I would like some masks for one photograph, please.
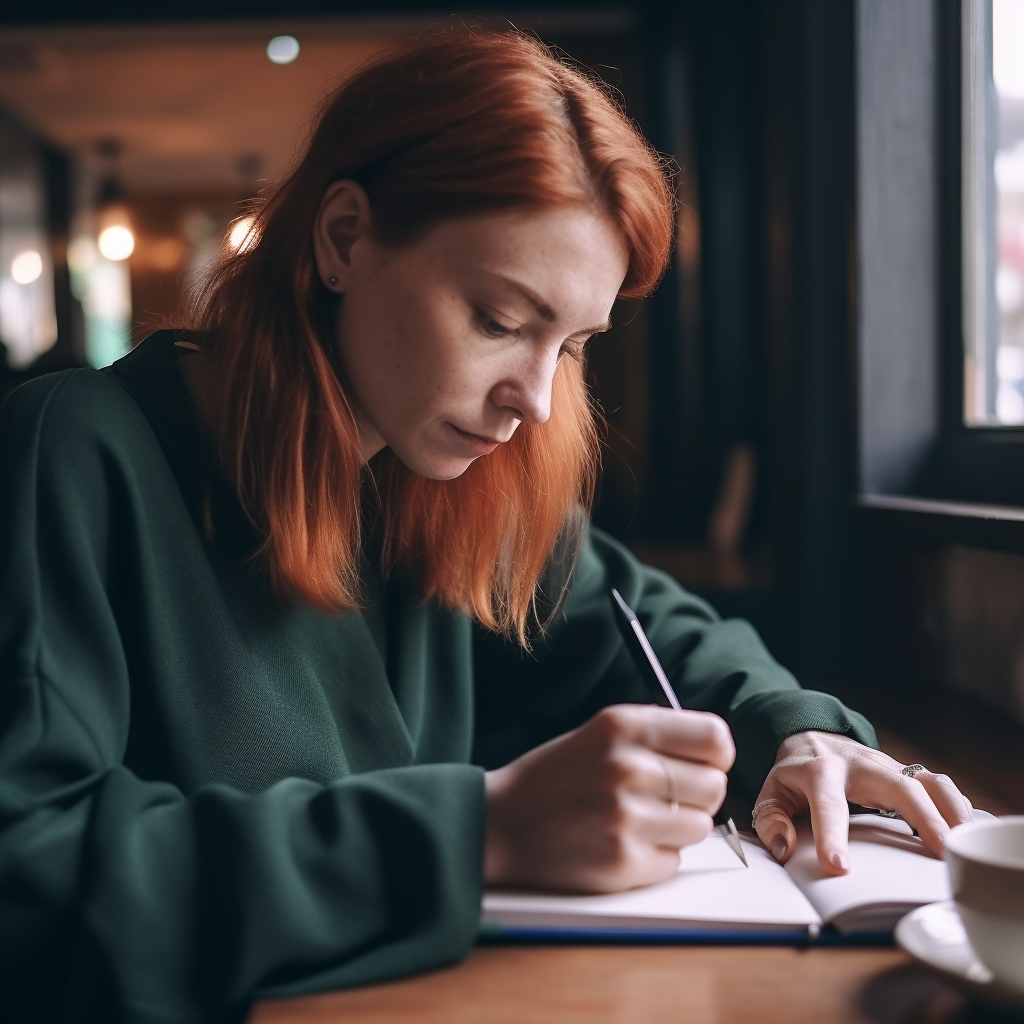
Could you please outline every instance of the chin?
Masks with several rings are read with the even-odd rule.
[[[440,457],[417,457],[410,453],[410,457],[406,457],[402,452],[394,452],[402,463],[413,472],[427,479],[438,481],[443,481],[456,479],[464,474],[476,459],[470,458]]]

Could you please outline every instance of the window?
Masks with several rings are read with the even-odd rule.
[[[1024,257],[1024,4],[1019,0],[945,0],[926,4],[911,0],[857,0],[857,217],[858,321],[857,326],[859,503],[865,524],[947,541],[1024,552]]]
[[[1011,426],[1024,424],[1024,4],[1017,0],[966,0],[962,9],[962,142],[964,334],[964,422],[970,426]]]

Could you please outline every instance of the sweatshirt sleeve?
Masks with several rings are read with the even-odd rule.
[[[325,785],[288,777],[251,794],[226,785],[207,785],[188,792],[160,778],[141,777],[125,766],[126,754],[139,732],[125,645],[140,640],[125,636],[119,615],[132,591],[122,591],[124,573],[115,569],[142,542],[123,513],[131,480],[120,470],[116,446],[90,427],[87,403],[71,418],[57,409],[67,376],[39,380],[15,393],[0,414],[0,1015],[5,1020],[103,1021],[137,1024],[241,1021],[253,996],[368,982],[448,964],[464,954],[475,938],[482,884],[483,772],[465,763],[401,766],[347,776]],[[117,429],[136,429],[128,419]]]
[[[707,603],[684,590],[667,574],[640,564],[627,549],[593,526],[574,575],[565,609],[530,654],[522,654],[497,637],[477,635],[478,760],[490,767],[577,725],[604,706],[621,702],[651,703],[659,699],[638,672],[617,627],[608,591],[614,586],[636,612],[684,707],[713,711],[729,722],[738,750],[732,777],[751,798],[758,792],[773,763],[778,744],[789,735],[811,729],[847,734],[871,747],[878,744],[869,722],[832,696],[801,688],[795,678],[772,658],[753,629],[745,620],[722,620]]]

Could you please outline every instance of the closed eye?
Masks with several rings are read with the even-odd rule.
[[[605,332],[596,332],[585,338],[577,338],[566,342],[562,347],[560,351],[560,355],[567,356],[577,361],[583,361],[590,343],[597,334]]]
[[[507,337],[516,333],[519,328],[510,328],[500,323],[480,309],[477,313],[478,322],[483,333],[492,338],[498,338]]]

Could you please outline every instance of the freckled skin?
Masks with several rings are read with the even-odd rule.
[[[412,470],[432,479],[455,479],[494,442],[507,441],[521,422],[543,423],[549,416],[552,379],[558,360],[580,351],[588,335],[604,327],[627,268],[627,250],[614,222],[587,207],[504,212],[443,222],[413,245],[386,249],[364,232],[352,243],[344,294],[339,303],[336,330],[344,382],[355,408],[365,459],[386,445]]]

